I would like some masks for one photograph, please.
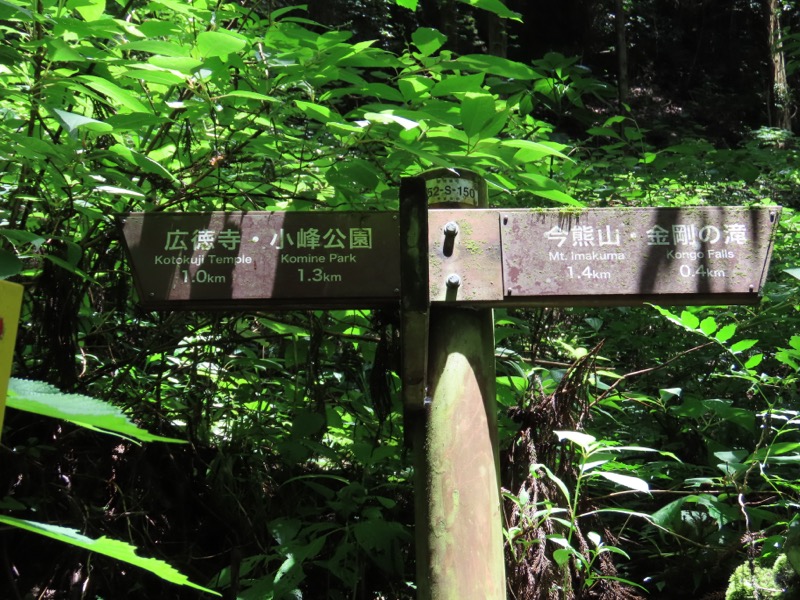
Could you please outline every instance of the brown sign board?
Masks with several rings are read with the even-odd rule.
[[[147,308],[360,308],[399,303],[400,295],[399,252],[399,226],[396,214],[381,212],[269,212],[150,213],[129,213],[121,217],[123,235],[141,302]]]
[[[780,207],[689,207],[685,208],[598,208],[578,210],[429,209],[427,213],[429,300],[435,304],[469,304],[479,306],[623,306],[650,302],[662,304],[756,304],[765,280]],[[211,213],[133,213],[122,217],[123,231],[141,301],[147,308],[364,308],[401,305],[400,220],[395,212],[215,212]]]
[[[665,304],[756,304],[765,280],[771,254],[773,236],[780,212],[779,207],[688,207],[684,208],[605,208],[580,211],[508,211],[499,213],[503,254],[503,276],[506,302],[524,305],[536,304],[553,306],[598,305],[628,305],[650,302]]]

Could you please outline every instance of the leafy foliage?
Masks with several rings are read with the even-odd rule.
[[[222,595],[210,590],[192,583],[183,575],[162,561],[140,557],[135,554],[135,548],[123,542],[106,538],[92,539],[83,535],[72,529],[0,515],[0,522],[94,552],[106,555],[114,559],[140,567],[171,583],[188,586],[218,596]]]
[[[184,440],[153,435],[132,423],[119,409],[114,406],[87,396],[76,394],[64,394],[46,383],[12,378],[9,384],[7,404],[9,407],[35,414],[65,420],[85,428],[106,433],[111,433],[126,438],[143,442],[156,441],[164,442],[185,443]]]

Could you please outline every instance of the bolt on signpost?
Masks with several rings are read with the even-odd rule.
[[[11,371],[13,354],[22,299],[23,286],[5,281],[0,281],[0,435],[2,435],[7,389]]]
[[[493,600],[505,597],[495,398],[493,308],[544,306],[631,306],[651,302],[661,304],[756,304],[766,277],[780,207],[722,207],[499,210],[486,208],[486,184],[478,175],[462,169],[438,169],[401,181],[399,212],[304,213],[294,212],[132,213],[120,219],[140,301],[147,308],[261,310],[401,307],[402,373],[405,426],[415,454],[417,582],[419,600],[460,599]]]

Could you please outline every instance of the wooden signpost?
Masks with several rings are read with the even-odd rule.
[[[465,170],[439,169],[401,182],[399,214],[374,212],[342,213],[253,212],[174,214],[130,214],[120,219],[141,302],[148,308],[227,309],[359,308],[400,306],[402,319],[404,405],[417,416],[409,421],[415,464],[418,599],[505,599],[505,588],[495,400],[493,308],[535,306],[603,306],[644,304],[757,304],[767,273],[779,207],[610,208],[575,210],[503,210],[486,208],[486,184],[478,175]]]

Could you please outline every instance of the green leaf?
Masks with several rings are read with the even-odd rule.
[[[699,326],[701,330],[706,336],[710,336],[716,331],[717,327],[717,323],[713,317],[707,317],[701,321]]]
[[[389,111],[383,111],[380,113],[375,113],[371,112],[365,113],[364,118],[369,122],[373,122],[387,124],[397,124],[406,130],[410,130],[420,126],[417,122]]]
[[[480,134],[482,129],[495,114],[495,101],[494,97],[488,94],[480,93],[466,93],[461,102],[461,112],[460,114],[462,126],[469,137],[474,137]]]
[[[554,201],[563,204],[581,207],[586,205],[561,190],[559,185],[554,181],[542,175],[530,173],[523,173],[518,176],[529,184],[523,188],[534,194]]]
[[[56,118],[71,135],[78,129],[83,128],[98,133],[107,133],[113,131],[113,126],[98,120],[52,107],[50,110]]]
[[[722,343],[726,342],[734,336],[736,331],[736,324],[729,324],[724,326],[716,332],[715,339]]]
[[[128,109],[132,112],[151,113],[150,108],[137,99],[134,95],[115,84],[101,77],[85,75],[81,76],[75,78],[96,91],[102,94],[117,104]]]
[[[192,49],[188,46],[181,45],[170,42],[158,40],[140,40],[118,45],[119,50],[127,51],[131,50],[145,52],[163,57],[189,57]],[[198,65],[202,63],[197,61]]]
[[[760,365],[764,358],[763,354],[755,354],[746,361],[745,365],[744,365],[746,369],[753,369],[759,365]]]
[[[180,57],[154,56],[148,59],[148,63],[152,65],[160,68],[178,72],[187,75],[194,75],[203,64],[201,60],[191,57]]]
[[[64,394],[54,387],[42,382],[11,378],[9,382],[7,402],[8,407],[48,417],[61,419],[92,430],[143,442],[156,441],[175,443],[186,443],[185,441],[155,435],[137,426],[118,408],[106,402],[79,394]]]
[[[522,17],[519,13],[509,10],[501,0],[459,0],[462,2],[469,5],[495,14],[502,18],[506,18],[522,22]]]
[[[676,525],[680,523],[683,506],[685,502],[697,498],[694,496],[687,497],[678,499],[669,503],[651,515],[652,521],[658,526],[670,530]]]
[[[659,313],[670,321],[677,325],[682,325],[681,319],[678,316],[666,309],[656,305],[652,305],[654,309],[658,311]]]
[[[125,542],[106,537],[96,538],[90,538],[81,534],[76,530],[60,526],[15,518],[10,516],[0,515],[0,522],[68,544],[116,559],[146,570],[160,578],[172,583],[193,588],[217,596],[222,594],[193,583],[183,574],[170,565],[158,559],[146,558],[136,555],[137,548]]]
[[[145,173],[152,174],[160,176],[170,181],[175,185],[179,185],[180,183],[173,174],[156,161],[140,153],[125,147],[120,144],[115,144],[109,148],[109,151],[141,169]]]
[[[394,0],[397,5],[403,8],[409,9],[413,11],[416,11],[418,4],[418,0]]]
[[[632,490],[647,493],[649,493],[649,485],[642,479],[613,472],[601,471],[595,471],[594,474],[605,478],[617,484]]]
[[[104,16],[106,5],[106,0],[70,0],[67,4],[68,8],[76,10],[86,22],[90,22],[95,21]]]
[[[755,339],[746,339],[735,343],[729,349],[733,354],[737,354],[747,350],[751,348],[759,341]]]
[[[482,73],[467,75],[454,75],[445,77],[431,89],[431,95],[438,97],[468,92],[479,93],[483,84],[484,76]]]
[[[412,41],[423,56],[430,56],[442,47],[447,40],[446,36],[437,30],[432,28],[420,27],[412,33]]]
[[[782,271],[788,274],[797,279],[800,279],[800,268],[793,268],[789,269],[784,269],[786,270]]]
[[[563,566],[567,564],[572,554],[569,550],[563,548],[559,548],[553,552],[553,558],[559,566]]]
[[[534,142],[529,140],[519,139],[507,139],[500,142],[501,146],[520,149],[515,155],[515,159],[522,163],[526,163],[535,161],[545,157],[556,156],[562,159],[572,161],[569,157],[549,143]]]
[[[16,255],[17,254],[0,249],[0,279],[4,279],[17,274],[22,270],[23,264]]]
[[[309,118],[323,123],[327,123],[331,121],[341,121],[342,119],[340,115],[328,107],[307,101],[295,100],[295,105]]]
[[[558,437],[559,441],[568,440],[579,446],[585,450],[589,450],[596,440],[594,436],[585,433],[573,431],[554,431],[555,435]]]
[[[488,73],[512,79],[521,80],[532,80],[540,78],[542,76],[525,64],[500,57],[490,55],[476,54],[461,56],[449,64],[456,69],[467,69],[479,72]]]
[[[215,31],[205,31],[198,34],[196,43],[199,55],[203,58],[221,57],[224,61],[230,54],[234,54],[242,50],[247,45],[248,41],[245,37],[228,31],[220,30]]]
[[[694,330],[698,328],[700,324],[700,321],[697,316],[692,313],[685,310],[681,312],[681,323],[686,329]]]

